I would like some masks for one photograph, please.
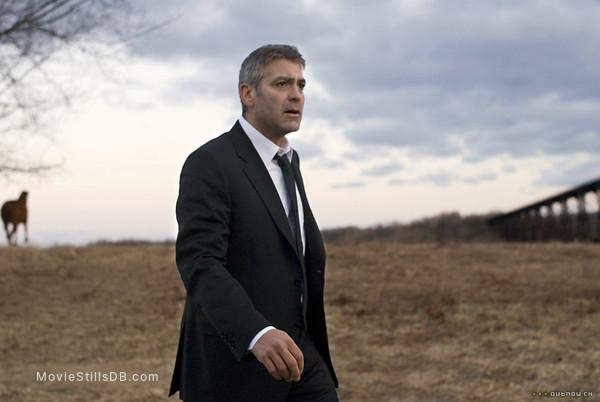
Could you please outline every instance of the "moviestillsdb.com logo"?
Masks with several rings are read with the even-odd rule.
[[[80,371],[75,373],[66,373],[68,372],[58,373],[36,372],[36,382],[158,382],[158,374],[134,374],[130,375],[125,372],[118,372],[114,371],[106,372],[99,372],[95,371],[91,372],[84,372]]]

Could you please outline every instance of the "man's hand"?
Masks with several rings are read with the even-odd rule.
[[[293,381],[298,382],[304,367],[304,360],[302,352],[287,333],[276,329],[271,329],[261,336],[254,346],[252,352],[261,363],[265,366],[268,371],[275,379],[289,382]]]

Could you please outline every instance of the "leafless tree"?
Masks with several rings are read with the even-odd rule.
[[[158,26],[150,26],[128,0],[0,0],[0,174],[23,173],[36,174],[53,169],[57,165],[43,161],[44,144],[50,145],[53,137],[46,124],[59,109],[69,105],[77,90],[71,88],[65,76],[70,75],[71,80],[77,76],[70,67],[85,60],[97,63],[106,59],[108,49],[125,45],[132,39]],[[37,144],[33,149],[31,143]]]

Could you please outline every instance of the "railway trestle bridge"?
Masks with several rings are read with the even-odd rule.
[[[510,241],[535,242],[550,241],[600,241],[600,178],[591,182],[584,184],[565,192],[503,214],[494,217],[488,220],[488,224],[498,233],[503,240]]]

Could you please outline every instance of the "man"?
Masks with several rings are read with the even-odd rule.
[[[330,359],[323,304],[325,253],[320,233],[307,200],[296,154],[289,145],[285,134],[299,130],[303,109],[305,80],[302,73],[305,63],[295,47],[284,45],[266,45],[252,52],[243,63],[240,71],[239,90],[243,115],[230,131],[200,147],[188,157],[182,170],[176,211],[179,227],[176,249],[177,265],[187,293],[179,344],[170,395],[178,390],[183,401],[324,401],[337,401],[337,381]]]

